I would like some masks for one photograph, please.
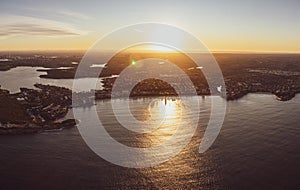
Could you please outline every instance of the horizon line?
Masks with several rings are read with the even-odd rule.
[[[235,54],[233,53],[240,54],[300,54],[300,51],[261,51],[243,50],[224,50],[220,51],[211,51],[207,52],[195,51],[184,51],[187,53],[216,53]],[[14,50],[0,50],[0,53],[14,53],[18,52],[22,53],[29,52],[44,52],[42,53],[51,52],[71,52],[84,53],[88,51],[88,49],[55,49],[57,50],[51,49],[34,49],[30,50],[22,49],[18,49]],[[183,53],[185,52],[173,51],[167,51],[149,50],[133,50],[129,51],[126,52],[130,53]],[[114,50],[102,50],[104,51],[99,51],[104,53],[106,52],[110,52]]]

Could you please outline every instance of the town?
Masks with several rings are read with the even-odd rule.
[[[14,134],[35,133],[40,131],[61,129],[64,128],[70,128],[76,126],[76,121],[73,119],[63,119],[67,113],[71,106],[72,100],[72,94],[70,90],[65,88],[46,85],[37,84],[34,86],[38,89],[33,89],[21,88],[19,93],[11,94],[7,91],[2,89],[0,91],[1,102],[0,106],[0,110],[6,114],[1,114],[0,119],[0,134]]]
[[[117,78],[121,71],[131,64],[131,60],[138,60],[156,56],[160,59],[172,62],[182,69],[191,80],[198,95],[206,96],[211,94],[209,87],[200,67],[196,66],[186,55],[169,53],[163,54],[143,54],[121,53],[111,59],[104,67],[101,73],[97,75],[97,68],[89,67],[93,77],[102,77],[103,88],[84,92],[72,92],[72,90],[63,87],[39,84],[35,84],[33,88],[20,88],[19,93],[11,93],[4,89],[0,88],[0,109],[1,113],[6,113],[0,115],[0,134],[13,134],[34,133],[45,130],[51,130],[74,127],[77,122],[73,119],[63,119],[72,107],[87,107],[95,105],[95,100],[108,99],[112,98],[112,89]],[[223,73],[226,90],[226,99],[229,101],[236,100],[250,93],[268,93],[273,94],[281,101],[287,101],[293,98],[296,94],[300,92],[300,57],[298,54],[286,56],[284,55],[238,55],[216,54],[215,56]],[[45,55],[24,55],[20,56],[12,55],[7,56],[3,55],[0,58],[0,69],[5,71],[18,66],[45,67],[47,74],[39,77],[60,79],[69,78],[74,78],[76,70],[81,57],[80,55],[57,56]],[[159,79],[150,78],[141,81],[129,92],[125,85],[114,97],[120,98],[125,97],[130,93],[130,97],[175,96],[178,95],[172,86],[166,82]],[[185,89],[192,88],[181,82],[181,78],[173,74],[167,69],[163,70],[163,65],[158,65],[157,70],[163,71],[174,81],[175,81]],[[122,82],[130,84],[130,75]],[[79,77],[89,77],[88,71]],[[189,90],[186,90],[188,95]]]

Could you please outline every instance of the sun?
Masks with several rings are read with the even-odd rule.
[[[148,52],[161,53],[178,52],[178,50],[171,48],[173,47],[168,47],[163,45],[157,44],[152,44],[146,43],[148,44],[142,44],[136,45],[127,49],[126,48],[126,52]],[[132,63],[133,65],[135,64],[133,63]]]
[[[150,45],[146,48],[151,51],[166,52],[171,52],[175,50],[172,49],[164,46],[158,45]]]

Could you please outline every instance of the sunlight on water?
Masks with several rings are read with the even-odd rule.
[[[161,121],[161,122],[158,128],[151,135],[153,141],[161,142],[168,139],[170,136],[174,134],[177,129],[178,125],[181,123],[182,115],[182,110],[181,101],[178,99],[170,99],[164,98],[166,99],[157,99],[150,103],[147,111],[150,112],[151,118],[152,119],[157,121]]]
[[[181,107],[181,102],[180,100],[172,99],[167,99],[163,100],[156,100],[154,104],[155,105],[149,105],[148,109],[151,114],[152,117],[157,117],[161,119],[159,120],[164,120],[163,124],[165,125],[170,124],[168,125],[173,124],[175,125],[181,117],[182,108]]]
[[[76,188],[82,183],[87,186],[94,185],[95,189],[111,188],[113,185],[117,189],[133,189],[139,187],[143,189],[149,189],[149,183],[152,189],[198,189],[283,189],[296,189],[285,186],[287,181],[291,181],[291,186],[298,186],[299,156],[299,137],[300,131],[299,124],[300,120],[299,116],[300,112],[299,108],[300,96],[298,95],[292,100],[285,102],[279,102],[272,95],[250,94],[237,101],[228,102],[227,116],[221,132],[213,146],[202,155],[198,151],[201,138],[210,114],[210,96],[200,100],[200,113],[199,128],[190,144],[175,157],[164,163],[154,167],[142,169],[137,169],[118,167],[100,158],[92,152],[82,139],[76,128],[53,133],[18,136],[4,136],[0,138],[0,146],[2,151],[0,172],[4,183],[14,184],[18,178],[18,183],[26,187],[27,182],[34,183],[45,180],[58,188],[65,185],[70,186]],[[129,100],[131,112],[135,115],[144,116],[135,118],[145,120],[161,106],[162,110],[165,104],[164,97],[153,100],[145,98],[126,100],[115,99],[110,101],[97,101],[96,107],[98,115],[109,134],[123,144],[134,147],[150,147],[156,145],[158,139],[164,140],[164,136],[172,135],[176,129],[166,128],[165,132],[161,129],[152,134],[147,134],[136,136],[129,135],[117,122],[110,107],[112,101],[117,101],[119,109],[123,109],[125,104]],[[176,116],[173,111],[189,110],[180,100],[175,101],[177,105],[174,105],[171,99],[167,99],[171,108],[165,115]],[[87,118],[90,124],[85,127],[92,127],[96,125],[97,118],[89,118],[93,109],[85,108],[75,108],[80,110]],[[193,115],[181,114],[182,121],[187,127]],[[65,180],[59,180],[63,175]],[[54,179],[58,183],[51,183]],[[152,111],[148,108],[152,105]],[[22,176],[17,178],[12,176]]]

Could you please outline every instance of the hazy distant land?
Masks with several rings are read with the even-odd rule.
[[[227,100],[237,99],[248,93],[254,93],[258,92],[275,94],[281,100],[290,100],[294,95],[300,91],[300,54],[225,54],[219,53],[214,55],[223,73],[227,91]],[[75,54],[45,54],[37,55],[30,53],[26,54],[24,53],[21,55],[12,55],[8,58],[7,54],[0,57],[0,59],[6,61],[0,61],[0,70],[8,70],[15,67],[22,66],[43,67],[52,69],[39,70],[47,73],[47,75],[41,74],[41,78],[66,79],[70,79],[74,78],[77,67],[83,55],[79,53]],[[150,58],[154,57],[170,61],[178,66],[190,77],[194,84],[199,95],[209,95],[209,89],[205,78],[201,70],[194,64],[192,60],[182,54],[176,53],[119,53],[108,62],[103,69],[100,75],[102,77],[117,75],[130,64],[133,59],[137,61],[144,58]],[[143,90],[143,93],[133,93],[131,94],[137,96],[146,95],[176,95],[169,85],[159,85],[155,88],[152,88],[144,82],[137,86],[140,91]],[[85,72],[81,72],[79,77],[98,77],[98,69],[92,66]],[[115,79],[113,78],[104,79],[105,87],[104,92],[99,92],[99,94],[107,93],[111,88]],[[156,83],[154,79],[152,84]],[[97,64],[105,64],[103,63],[94,63]],[[161,81],[159,84],[163,84]]]
[[[214,54],[224,76],[226,87],[227,100],[235,100],[249,93],[271,93],[277,96],[278,100],[285,101],[292,99],[296,94],[300,92],[300,54]],[[71,107],[72,90],[64,88],[37,84],[37,89],[29,89],[23,88],[20,93],[11,94],[4,89],[0,89],[0,112],[6,114],[1,114],[0,119],[1,126],[0,134],[8,134],[29,133],[49,129],[57,129],[65,127],[71,127],[75,125],[75,120],[60,121]],[[40,67],[48,68],[42,71],[48,73],[39,77],[59,79],[74,78],[77,66],[81,59],[82,54],[36,54],[31,53],[15,54],[0,54],[0,71],[6,71],[12,68],[21,66]],[[100,77],[114,76],[119,74],[125,68],[130,65],[132,60],[137,60],[155,57],[175,63],[179,67],[190,77],[197,91],[198,95],[211,95],[205,78],[199,67],[190,59],[182,54],[176,53],[120,53],[111,59],[107,64],[101,63],[96,63],[104,65]],[[131,93],[131,97],[152,96],[177,96],[176,92],[170,85],[163,81],[156,79],[147,79],[137,84]],[[96,99],[106,99],[110,98],[111,90],[116,77],[110,77],[103,80],[104,85],[102,90],[96,90],[95,95]],[[81,73],[80,77],[99,77],[97,73],[97,69],[91,65],[88,71]],[[85,99],[80,106],[88,106],[93,105],[93,100],[88,99],[92,96],[88,93],[85,93]]]

